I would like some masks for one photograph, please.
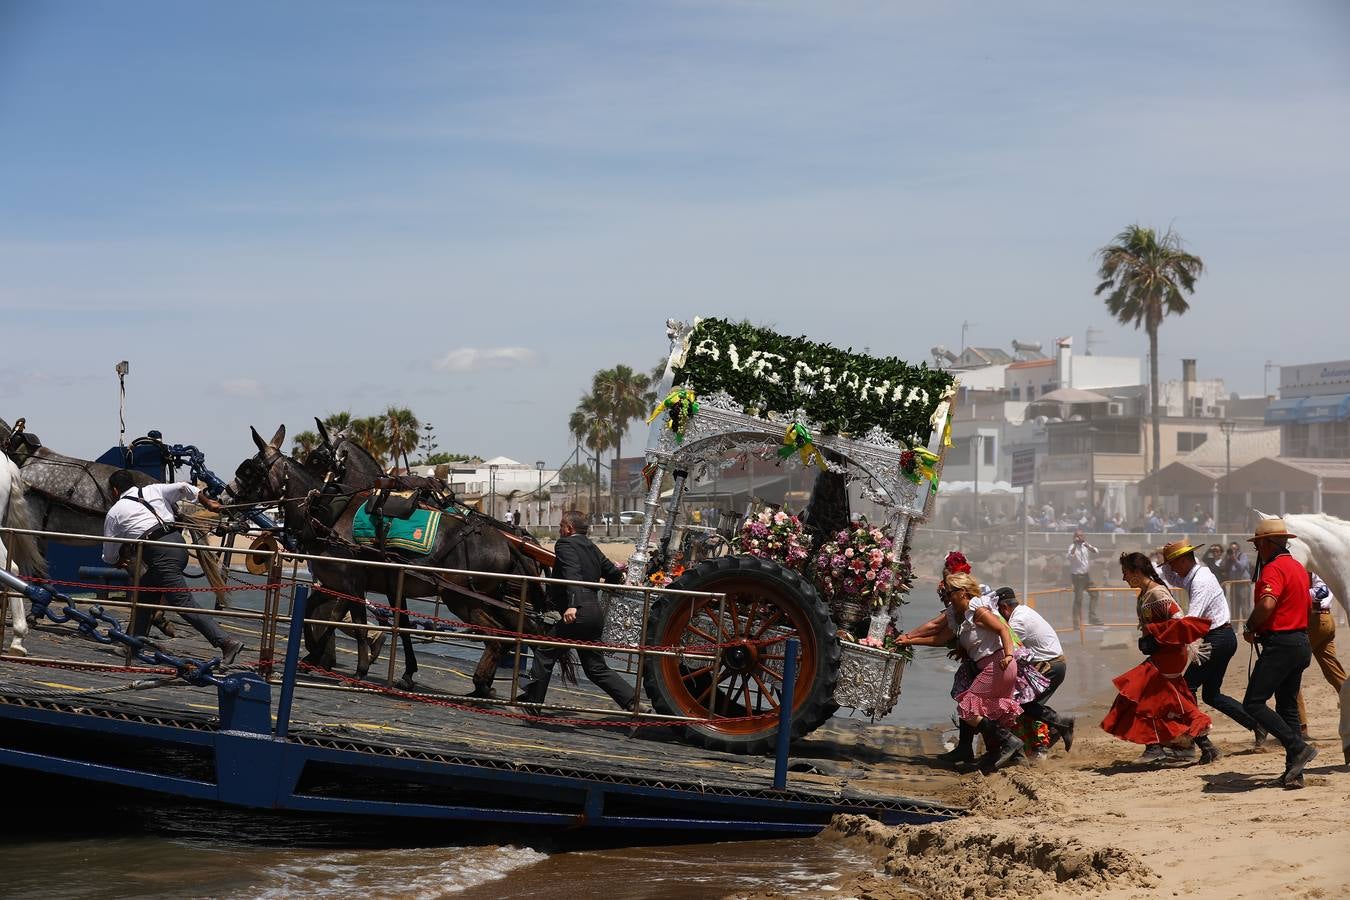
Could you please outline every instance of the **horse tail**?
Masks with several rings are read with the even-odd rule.
[[[25,487],[20,471],[13,461],[5,457],[4,462],[10,469],[10,495],[1,526],[22,529],[34,529],[34,518],[25,496]],[[47,561],[41,550],[37,539],[33,535],[12,533],[7,537],[7,544],[11,556],[21,572],[38,577],[45,577],[48,573]]]

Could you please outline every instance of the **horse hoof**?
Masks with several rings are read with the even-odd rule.
[[[26,657],[28,653],[25,647],[17,640],[16,640],[11,643],[7,652],[12,656],[21,657]]]
[[[412,691],[416,688],[412,677],[407,675],[406,675],[399,679],[395,686],[404,691]]]
[[[497,696],[495,689],[490,685],[484,687],[476,685],[474,689],[465,696],[473,698],[490,699]]]

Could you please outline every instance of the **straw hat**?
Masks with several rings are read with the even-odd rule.
[[[250,554],[245,557],[245,570],[254,575],[263,575],[268,574],[270,566],[270,560],[262,556]],[[263,533],[250,544],[250,550],[259,550],[271,553],[278,549],[278,545],[274,537],[268,533]]]
[[[1256,527],[1254,535],[1247,540],[1252,543],[1263,538],[1285,540],[1298,537],[1288,531],[1283,518],[1262,519]]]
[[[1185,554],[1193,552],[1197,547],[1184,538],[1167,544],[1162,549],[1163,562],[1168,563]]]

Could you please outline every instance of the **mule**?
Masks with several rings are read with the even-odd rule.
[[[0,525],[7,528],[34,529],[32,514],[25,496],[25,485],[17,465],[5,455],[0,454]],[[0,568],[7,568],[12,557],[22,577],[45,577],[47,573],[46,561],[33,535],[6,533],[0,544]],[[27,616],[22,597],[12,594],[9,603],[12,633],[7,652],[20,656],[28,656],[23,643],[29,631]]]
[[[358,491],[330,527],[322,525],[312,517],[310,493],[322,489],[322,478],[279,450],[286,434],[283,425],[269,442],[250,430],[259,454],[241,463],[226,493],[238,502],[280,502],[285,529],[295,538],[302,552],[327,559],[310,561],[317,592],[330,591],[363,599],[369,590],[385,595],[397,609],[406,666],[398,686],[411,690],[417,667],[406,600],[439,598],[450,611],[469,624],[514,631],[517,623],[507,610],[507,589],[514,581],[493,576],[510,574],[533,576],[541,574],[539,564],[514,546],[501,531],[475,517],[444,516],[431,551],[411,564],[473,571],[474,575],[441,574],[434,578],[407,570],[399,593],[399,570],[351,564],[360,560],[386,560],[385,554],[354,544],[351,523],[368,494]],[[493,696],[492,684],[502,650],[498,642],[487,642],[473,675],[473,696]],[[526,605],[526,623],[537,631],[534,611],[543,609],[544,594],[540,582],[520,582],[519,602]],[[364,677],[375,657],[364,637],[358,639],[358,676]],[[472,593],[457,592],[452,585],[460,586]]]
[[[1283,517],[1289,531],[1298,536],[1288,542],[1290,553],[1310,571],[1316,573],[1327,583],[1346,615],[1350,620],[1350,522],[1327,514],[1290,514]],[[1278,517],[1253,510],[1260,519],[1270,519]]]

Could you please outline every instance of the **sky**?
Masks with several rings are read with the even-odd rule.
[[[1336,2],[1218,3],[716,2],[201,2],[0,0],[0,418],[23,417],[51,448],[92,457],[118,441],[117,361],[127,358],[127,439],[158,427],[170,442],[197,443],[222,474],[253,450],[247,429],[299,431],[338,409],[366,416],[398,403],[435,425],[441,450],[560,463],[572,449],[565,422],[597,369],[622,362],[647,371],[664,355],[666,318],[743,317],[790,334],[919,361],[936,345],[995,345],[1100,331],[1097,354],[1143,354],[1144,335],[1113,322],[1095,295],[1095,251],[1130,223],[1176,229],[1207,265],[1188,314],[1162,328],[1162,376],[1178,377],[1183,356],[1239,393],[1261,393],[1266,363],[1346,359],[1344,268],[1350,237],[1350,7]],[[635,427],[624,455],[644,439]]]

